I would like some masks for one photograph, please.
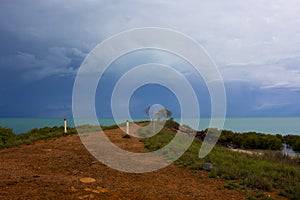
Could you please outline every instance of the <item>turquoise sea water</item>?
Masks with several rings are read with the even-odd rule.
[[[274,118],[268,117],[266,118],[260,117],[258,118],[227,118],[224,125],[224,129],[230,130],[238,132],[243,132],[252,131],[264,133],[277,134],[277,133],[285,135],[290,134],[300,135],[300,117],[294,117]],[[54,126],[63,126],[63,118],[51,118],[47,119],[43,118],[0,118],[0,126],[13,128],[14,133],[23,133],[28,131],[33,128],[41,128],[47,126],[51,127]],[[209,126],[210,118],[200,118],[200,124],[197,130],[203,130]],[[106,126],[115,124],[115,121],[112,119],[98,119],[99,123]],[[67,119],[68,126],[74,127],[74,123],[73,119]],[[88,119],[82,119],[79,124],[88,124]],[[189,125],[190,120],[192,123],[192,119],[185,120],[186,125]],[[135,121],[148,120],[146,119],[133,119]],[[179,122],[180,122],[180,119],[174,119]],[[123,120],[125,123],[126,119]]]

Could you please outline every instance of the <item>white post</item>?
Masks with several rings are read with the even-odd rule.
[[[126,133],[129,134],[129,122],[130,121],[126,120]]]
[[[67,133],[67,121],[68,120],[64,119],[64,133]]]

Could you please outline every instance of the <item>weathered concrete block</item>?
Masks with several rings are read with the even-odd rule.
[[[214,166],[210,163],[206,163],[203,165],[203,169],[207,171],[211,171],[213,167]]]

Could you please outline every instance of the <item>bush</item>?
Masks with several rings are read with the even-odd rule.
[[[55,126],[54,127],[34,128],[29,131],[26,133],[18,134],[14,134],[10,128],[6,128],[0,127],[0,148],[6,148],[16,146],[18,146],[22,144],[29,144],[36,141],[41,140],[47,140],[47,139],[69,135],[77,133],[76,129],[75,128],[67,127],[68,132],[65,135],[64,131],[64,127],[62,126],[59,127]]]
[[[296,142],[295,140],[292,146],[293,150],[298,151],[300,151],[300,138],[299,136],[296,140]]]
[[[7,145],[12,139],[13,141],[16,135],[13,132],[11,128],[8,128],[0,127],[0,148],[1,146],[3,147]]]
[[[296,135],[287,135],[283,137],[283,141],[288,145],[292,147],[292,149],[296,151],[300,151],[300,136]]]
[[[224,146],[231,146],[235,148],[256,149],[257,149],[280,150],[282,146],[282,141],[280,136],[278,135],[274,135],[258,133],[254,132],[240,133],[235,133],[231,131],[225,130],[223,130],[221,135],[218,141],[218,143]]]
[[[121,137],[123,138],[130,139],[132,137],[128,134],[126,134]]]
[[[178,130],[180,125],[176,122],[175,122],[173,118],[171,118],[165,122],[165,126],[164,127],[172,129]]]

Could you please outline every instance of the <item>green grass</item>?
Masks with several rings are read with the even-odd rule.
[[[13,133],[12,129],[8,128],[0,127],[0,149],[12,147],[19,146],[23,144],[30,144],[37,141],[42,140],[46,141],[52,138],[56,138],[64,136],[72,135],[73,134],[77,134],[77,129],[73,127],[67,127],[67,133],[64,133],[64,127],[62,126],[59,127],[55,126],[54,127],[34,128],[27,132],[28,133],[17,134]],[[81,131],[79,132],[89,132],[100,131],[99,126],[87,125],[83,125],[76,128]],[[102,131],[103,130],[109,130],[118,128],[118,125],[114,125],[110,126],[101,126]]]
[[[255,195],[255,197],[251,195],[248,195],[246,199],[249,200],[273,200],[273,198],[267,196],[263,193],[257,193],[259,194]]]
[[[239,186],[237,184],[233,183],[228,183],[228,184],[224,186],[224,188],[232,190],[238,188]]]
[[[279,190],[281,195],[288,197],[290,199],[300,199],[300,169],[299,165],[289,164],[280,157],[277,159],[271,156],[253,156],[235,152],[221,146],[215,146],[213,150],[203,159],[199,159],[198,155],[202,142],[196,138],[190,148],[174,163],[182,167],[188,168],[192,170],[202,170],[203,164],[208,162],[213,164],[213,168],[209,175],[211,178],[220,177],[226,180],[232,180],[245,187],[251,189],[258,189],[264,191],[271,191],[275,189]],[[169,143],[175,134],[164,128],[159,134],[144,140],[145,145],[150,151],[154,151],[164,146]],[[232,184],[225,186],[230,189],[234,189],[236,186]],[[257,199],[261,199],[261,197],[254,197]]]
[[[64,133],[64,128],[63,126],[59,127],[55,126],[51,128],[49,127],[39,128],[35,128],[26,133],[20,134],[14,134],[11,129],[10,130],[9,134],[6,134],[8,129],[6,128],[0,127],[0,139],[1,137],[0,144],[0,149],[3,148],[7,148],[17,146],[19,146],[23,144],[30,144],[36,141],[41,140],[47,140],[53,138],[70,135],[76,133],[76,129],[68,127],[67,130],[69,131],[66,133]]]
[[[145,147],[151,151],[155,151],[155,150],[159,149],[167,144],[174,138],[175,134],[173,134],[169,129],[165,129],[165,127],[162,131],[167,134],[156,134],[155,136],[147,138],[148,139],[143,140],[145,143]],[[144,131],[148,132],[148,130],[146,130],[142,128],[143,129],[138,130],[138,134],[143,135],[142,132]]]

